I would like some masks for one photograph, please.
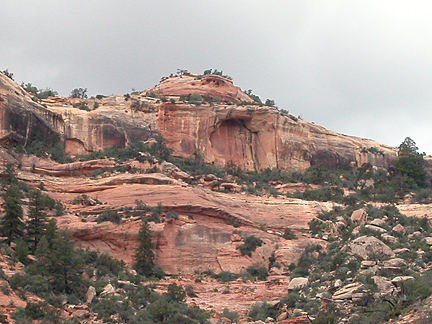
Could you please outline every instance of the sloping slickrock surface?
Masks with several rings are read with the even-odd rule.
[[[321,204],[283,197],[277,199],[273,198],[215,192],[205,188],[188,186],[182,182],[157,173],[147,174],[115,174],[105,178],[94,179],[86,177],[59,177],[23,172],[19,172],[18,177],[36,185],[43,181],[45,188],[52,197],[61,201],[67,206],[68,214],[58,218],[59,226],[69,228],[82,246],[108,253],[131,264],[137,243],[136,238],[140,224],[138,219],[131,218],[118,225],[108,222],[98,224],[91,220],[90,216],[99,214],[108,208],[117,209],[124,207],[135,207],[137,199],[149,206],[164,205],[164,212],[173,211],[179,214],[179,219],[152,225],[156,247],[156,261],[168,274],[192,273],[196,270],[230,271],[238,273],[256,262],[267,264],[269,256],[274,252],[277,260],[282,266],[287,266],[298,258],[307,244],[321,241],[301,235],[308,229],[308,222],[320,212],[332,208],[332,203]],[[253,235],[263,240],[265,244],[257,249],[251,257],[241,255],[237,247],[242,244],[242,237]],[[70,203],[81,194],[87,194],[94,200],[103,203],[94,205],[75,205]],[[298,240],[285,240],[281,236],[286,227],[297,233]],[[238,232],[240,239],[230,240],[234,231]]]

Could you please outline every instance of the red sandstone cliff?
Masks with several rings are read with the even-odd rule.
[[[53,137],[57,134],[64,140],[66,152],[73,154],[80,154],[110,147],[123,147],[136,140],[146,140],[161,132],[176,155],[185,157],[198,152],[202,153],[207,162],[225,165],[228,161],[250,170],[276,167],[301,171],[312,165],[323,164],[331,167],[348,168],[368,162],[376,166],[387,167],[396,157],[395,149],[370,140],[338,134],[322,127],[302,120],[271,107],[253,104],[253,100],[227,79],[220,76],[183,75],[164,79],[161,84],[140,94],[83,100],[58,97],[52,97],[39,103],[32,101],[30,95],[14,82],[0,73],[0,138],[3,142],[12,141],[22,144],[35,137]],[[197,93],[206,98],[221,98],[216,102],[203,102],[194,103],[179,101],[180,95]],[[88,111],[75,108],[81,101],[88,107]],[[145,95],[152,92],[163,99],[153,98]],[[373,154],[364,149],[377,148]]]

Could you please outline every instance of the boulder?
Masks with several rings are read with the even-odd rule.
[[[309,282],[308,278],[298,277],[297,278],[293,278],[290,282],[288,286],[288,290],[296,290],[306,286],[310,283]]]
[[[336,279],[333,284],[334,289],[335,288],[339,288],[342,287],[343,283],[341,279]]]
[[[391,281],[391,280],[388,279],[384,277],[378,276],[373,276],[372,278],[377,286],[380,296],[386,295],[392,293],[395,289],[395,287]]]
[[[26,256],[26,261],[29,263],[34,263],[38,262],[38,260],[36,256],[30,254]]]
[[[235,233],[230,236],[230,241],[233,242],[242,242],[243,240],[243,239],[239,234]]]
[[[289,315],[289,311],[286,306],[285,304],[284,306],[280,311],[276,319],[278,322],[284,320],[288,318],[290,314]]]
[[[115,288],[110,284],[107,284],[104,288],[104,290],[99,294],[102,296],[113,296],[116,292]]]
[[[341,233],[346,229],[347,225],[346,223],[341,221],[337,221],[335,224],[336,228],[339,234],[340,233]]]
[[[412,234],[408,235],[409,240],[410,239],[419,240],[423,239],[423,234],[421,232],[417,231],[413,232]]]
[[[397,254],[400,254],[405,253],[410,251],[410,249],[406,248],[398,248],[400,249],[396,249],[393,251]]]
[[[354,224],[358,225],[362,225],[366,224],[368,214],[367,216],[367,214],[365,210],[361,209],[354,211],[351,216],[351,220]]]
[[[78,309],[72,313],[72,317],[74,318],[81,319],[86,318],[90,316],[90,311],[88,310],[82,309]]]
[[[204,180],[205,181],[220,181],[221,179],[215,175],[213,174],[206,174],[206,176],[205,174],[203,178]]]
[[[374,225],[369,224],[364,226],[367,228],[381,233],[386,233],[387,231],[387,230],[381,227]]]
[[[377,238],[370,236],[361,236],[351,242],[350,246],[352,253],[356,255],[365,260],[373,258],[376,256],[383,257],[394,257],[395,255],[391,248]]]
[[[333,300],[339,300],[350,299],[361,297],[359,294],[363,295],[360,290],[364,290],[364,285],[360,283],[352,283],[343,287],[335,292],[332,297]]]
[[[360,271],[359,270],[359,274],[366,275],[375,275],[379,270],[379,269],[378,265],[373,265],[375,266],[372,266],[368,268],[364,269]]]
[[[403,225],[399,224],[397,225],[394,227],[393,227],[392,231],[398,233],[404,233],[405,231],[405,227]]]
[[[120,288],[126,289],[137,288],[137,285],[136,284],[129,281],[119,280],[118,279],[118,284]]]
[[[396,286],[399,287],[402,283],[410,280],[414,280],[414,277],[412,276],[398,276],[394,278],[390,281]]]
[[[175,165],[174,164],[169,162],[163,161],[161,164],[161,168],[163,173],[171,175],[173,178],[183,180],[188,180],[192,178],[193,177],[189,174],[183,171]]]
[[[398,243],[399,240],[395,237],[386,233],[383,233],[381,236],[384,240],[391,244],[395,244]]]
[[[90,304],[95,296],[96,296],[96,291],[95,287],[91,286],[90,286],[87,291],[86,296],[86,304]]]
[[[385,220],[377,218],[377,219],[372,220],[370,223],[372,225],[380,227],[384,227],[386,223]]]
[[[432,237],[425,237],[425,239],[424,239],[427,245],[432,246]]]
[[[408,264],[404,259],[398,258],[392,258],[394,259],[390,259],[383,262],[383,266],[387,268],[399,268],[405,266],[409,265]]]
[[[352,232],[352,235],[357,236],[359,234],[362,227],[360,226],[358,226],[354,228]]]
[[[275,322],[275,319],[271,317],[267,317],[265,321],[267,323],[271,323]]]
[[[274,267],[272,267],[269,271],[269,275],[274,276],[279,276],[284,274],[285,272],[282,268]]]
[[[220,317],[219,321],[218,322],[218,323],[223,324],[231,324],[232,322],[231,320],[225,317]]]
[[[361,268],[363,268],[363,269],[371,267],[376,265],[376,261],[368,260],[363,260],[361,263]]]

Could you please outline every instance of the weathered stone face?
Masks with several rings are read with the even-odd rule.
[[[311,166],[324,166],[334,169],[342,168],[346,169],[359,166],[366,162],[372,163],[378,167],[388,167],[396,158],[395,150],[372,141],[353,137],[345,136],[329,131],[321,127],[290,116],[282,115],[273,107],[223,105],[213,106],[209,105],[193,106],[195,105],[165,103],[160,106],[158,118],[158,128],[169,144],[179,156],[188,156],[198,151],[204,155],[206,161],[221,165],[231,162],[249,170],[259,170],[278,167],[290,170],[297,170],[302,171]],[[361,153],[363,147],[379,147],[383,154],[376,156],[371,153]]]
[[[202,154],[207,162],[222,165],[233,163],[247,170],[260,170],[277,167],[292,170],[302,171],[311,166],[325,166],[331,168],[352,168],[368,162],[377,167],[388,167],[396,158],[396,150],[369,140],[337,134],[322,127],[302,120],[271,107],[252,105],[253,100],[229,80],[219,76],[205,77],[188,76],[168,78],[150,91],[174,100],[163,100],[147,97],[145,93],[126,96],[112,96],[100,99],[89,99],[84,102],[89,111],[75,108],[83,103],[81,99],[53,97],[43,101],[43,105],[35,102],[21,87],[3,75],[0,75],[0,137],[3,142],[12,141],[23,144],[35,137],[50,138],[58,137],[64,143],[66,152],[75,155],[110,148],[122,147],[139,140],[146,140],[161,133],[176,156],[187,157],[198,152]],[[198,93],[209,98],[222,98],[220,103],[207,103],[195,104],[179,101],[179,95]],[[373,148],[380,154],[370,153],[364,148]]]
[[[51,141],[59,140],[60,136],[57,132],[56,127],[61,128],[63,123],[61,118],[44,107],[32,101],[30,96],[18,85],[7,77],[0,73],[0,142],[6,145],[13,144],[25,145],[29,142],[36,139],[43,139]]]

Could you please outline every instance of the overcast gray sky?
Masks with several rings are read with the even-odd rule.
[[[17,82],[30,82],[40,88],[51,87],[66,97],[74,87],[87,87],[89,94],[122,94],[151,87],[162,77],[183,69],[198,73],[210,68],[216,68],[233,77],[235,85],[251,90],[263,99],[274,99],[277,106],[305,119],[340,133],[373,139],[384,144],[397,146],[408,136],[415,140],[420,151],[432,155],[432,108],[432,2],[427,0],[398,1],[304,0],[229,0],[210,1],[204,0],[153,0],[130,1],[96,0],[54,1],[0,0],[0,70],[9,69]]]

